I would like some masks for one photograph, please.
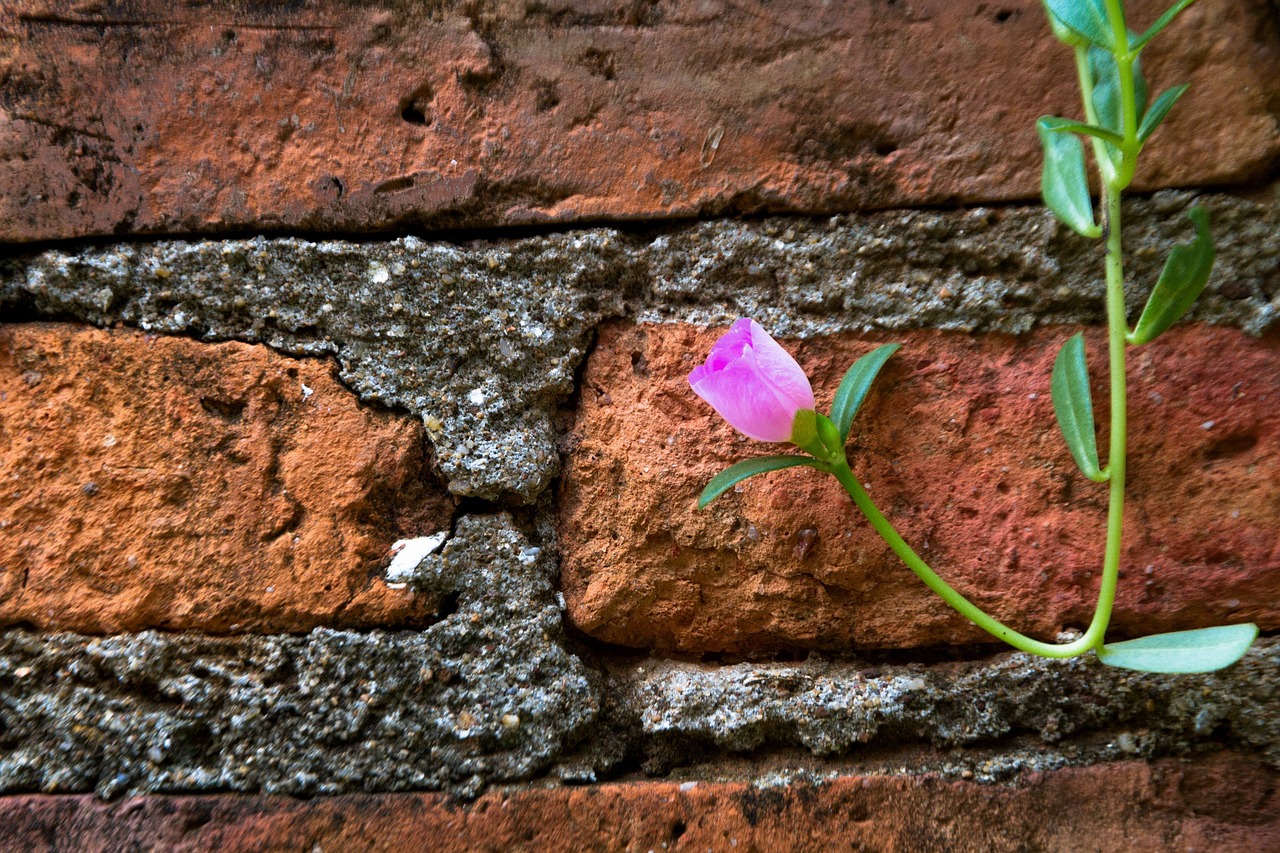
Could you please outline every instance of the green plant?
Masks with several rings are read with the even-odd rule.
[[[1174,246],[1135,326],[1129,329],[1124,299],[1121,193],[1131,183],[1142,148],[1188,86],[1172,87],[1151,102],[1140,66],[1141,51],[1195,0],[1180,0],[1141,34],[1128,30],[1122,0],[1043,0],[1054,35],[1073,49],[1086,121],[1045,116],[1036,123],[1044,154],[1042,193],[1047,206],[1064,223],[1086,238],[1104,240],[1111,414],[1106,466],[1099,461],[1083,337],[1078,333],[1066,341],[1056,359],[1050,383],[1056,417],[1072,456],[1086,478],[1109,487],[1109,504],[1103,570],[1093,618],[1083,634],[1067,643],[1047,643],[1024,635],[988,615],[953,589],[918,556],[877,508],[850,469],[844,449],[852,422],[876,375],[899,345],[883,345],[854,363],[837,389],[830,417],[815,413],[808,381],[796,363],[752,321],[739,321],[690,377],[692,387],[732,423],[754,437],[790,441],[810,455],[764,456],[738,463],[712,479],[698,500],[701,508],[738,482],[761,473],[802,464],[834,475],[876,531],[928,587],[975,624],[1022,651],[1059,659],[1094,651],[1105,664],[1144,671],[1196,672],[1220,669],[1241,658],[1258,634],[1255,624],[1243,624],[1155,635],[1113,644],[1103,642],[1113,609],[1120,566],[1126,474],[1127,420],[1126,349],[1149,343],[1181,317],[1206,286],[1215,256],[1206,212],[1196,206],[1189,213],[1197,234],[1191,242]],[[1102,222],[1096,221],[1081,137],[1090,139],[1102,193]]]

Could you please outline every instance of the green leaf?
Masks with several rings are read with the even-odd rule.
[[[891,355],[900,348],[900,344],[893,343],[880,346],[856,360],[843,377],[834,398],[831,413],[831,420],[836,426],[842,439],[847,439],[853,421],[879,371]]]
[[[1083,144],[1074,134],[1055,132],[1047,122],[1051,117],[1042,117],[1036,124],[1044,151],[1044,160],[1041,185],[1042,195],[1046,204],[1058,218],[1082,236],[1096,238],[1101,235],[1101,227],[1095,222],[1085,169]]]
[[[1168,10],[1140,36],[1136,39],[1131,41],[1131,49],[1140,50],[1156,35],[1166,27],[1186,8],[1196,0],[1181,0]]]
[[[1104,128],[1089,124],[1063,118],[1046,116],[1039,120],[1048,130],[1058,133],[1078,133],[1087,135],[1111,142],[1117,145],[1124,143],[1122,136]]]
[[[1103,482],[1108,478],[1099,468],[1091,398],[1083,338],[1082,333],[1077,333],[1064,344],[1055,360],[1051,382],[1052,400],[1059,425],[1069,450],[1082,472],[1094,482]]]
[[[1073,47],[1089,45],[1089,41],[1061,22],[1050,8],[1047,0],[1042,0],[1051,29],[1055,37],[1060,41]]]
[[[1258,627],[1251,623],[1160,634],[1103,646],[1098,652],[1099,659],[1107,665],[1146,672],[1169,673],[1197,673],[1218,670],[1233,664],[1243,656],[1258,635]]]
[[[1190,88],[1185,84],[1166,91],[1160,95],[1143,116],[1138,131],[1138,137],[1141,142],[1145,142],[1160,125],[1176,101]]]
[[[1196,228],[1196,237],[1189,243],[1181,243],[1173,246],[1164,268],[1128,341],[1135,346],[1148,343],[1176,322],[1196,300],[1206,285],[1215,260],[1215,250],[1209,228],[1208,213],[1201,207],[1195,206],[1188,213]]]
[[[1105,48],[1115,48],[1114,31],[1107,17],[1104,0],[1044,0],[1049,13],[1062,24],[1089,42]]]
[[[698,502],[698,509],[705,508],[710,502],[738,483],[750,477],[763,473],[798,466],[807,466],[822,470],[818,461],[808,456],[794,455],[759,457],[738,462],[713,477],[699,497]]]

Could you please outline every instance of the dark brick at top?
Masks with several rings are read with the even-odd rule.
[[[676,217],[759,211],[835,212],[871,208],[1027,199],[1038,194],[1039,154],[1033,122],[1041,113],[1080,114],[1070,52],[1051,38],[1036,0],[978,4],[931,0],[879,3],[580,0],[349,4],[327,0],[298,4],[128,2],[103,4],[29,0],[0,6],[0,242],[108,234],[300,230],[347,232]],[[1266,175],[1280,155],[1275,111],[1280,54],[1274,7],[1263,0],[1207,0],[1194,6],[1143,58],[1155,92],[1182,82],[1193,84],[1144,159],[1137,188],[1235,183]],[[1132,2],[1135,26],[1152,21],[1166,2]]]

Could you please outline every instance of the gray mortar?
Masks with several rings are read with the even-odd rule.
[[[463,518],[443,551],[422,563],[423,581],[436,594],[457,597],[457,610],[422,632],[344,632],[321,629],[304,636],[245,636],[226,638],[148,632],[101,638],[65,634],[38,636],[21,631],[0,633],[0,791],[93,792],[106,796],[130,792],[262,791],[294,794],[441,789],[472,795],[488,782],[529,779],[582,736],[598,715],[599,697],[583,664],[565,650],[551,558],[533,546],[503,516]]]
[[[1022,334],[1042,325],[1105,323],[1101,243],[1076,236],[1041,208],[1016,206],[955,211],[902,211],[842,216],[823,221],[771,219],[758,222],[707,222],[655,240],[649,248],[651,289],[647,303],[635,314],[640,321],[682,321],[705,325],[726,325],[741,316],[752,316],[777,335],[804,337],[843,331],[925,328]],[[1280,308],[1280,205],[1255,202],[1231,196],[1169,191],[1127,203],[1124,208],[1129,307],[1134,320],[1163,265],[1171,244],[1194,236],[1184,211],[1197,202],[1210,210],[1218,254],[1211,283],[1189,316],[1204,322],[1237,326],[1256,336],[1274,325]]]
[[[654,659],[611,673],[606,682],[606,721],[593,743],[559,769],[568,778],[590,780],[624,758],[617,743],[629,743],[634,756],[662,771],[682,755],[796,748],[824,757],[857,755],[858,751],[921,743],[944,750],[960,748],[972,754],[901,771],[935,770],[993,783],[1028,770],[1044,770],[1075,763],[1188,753],[1200,746],[1225,744],[1261,753],[1272,767],[1280,767],[1280,640],[1259,640],[1240,663],[1218,673],[1174,676],[1145,674],[1104,666],[1093,655],[1056,661],[1014,652],[971,663],[871,667],[853,662],[753,663],[713,666]],[[990,746],[1007,745],[993,756]]]
[[[307,637],[208,638],[150,633],[101,639],[62,635],[41,638],[10,631],[0,644],[0,792],[94,790],[105,796],[131,791],[258,790],[299,794],[443,788],[470,797],[490,782],[525,780],[560,757],[562,778],[596,782],[617,768],[627,752],[651,757],[645,767],[662,773],[704,752],[750,753],[792,747],[831,761],[837,772],[943,773],[986,782],[1007,781],[1025,772],[1100,761],[1176,755],[1225,745],[1258,753],[1280,767],[1280,641],[1263,639],[1239,664],[1221,673],[1187,676],[1144,675],[1106,667],[1090,657],[1057,662],[1010,653],[971,663],[872,667],[854,662],[709,666],[650,660],[606,677],[610,721],[594,727],[593,743],[575,755],[568,751],[596,719],[598,703],[579,664],[550,639],[559,630],[556,608],[544,603],[539,619],[522,617],[521,586],[479,571],[456,614],[425,633],[315,631]],[[528,547],[504,525],[475,520],[461,536],[494,537],[516,554]],[[858,755],[916,745],[941,748],[946,757],[858,761]],[[419,577],[438,589],[461,554],[445,555]],[[504,714],[519,717],[519,726],[503,725]],[[799,769],[823,774],[822,762]]]
[[[613,317],[719,325],[752,315],[777,334],[802,337],[838,331],[921,327],[1023,333],[1040,324],[1103,322],[1100,245],[1065,231],[1040,207],[1015,206],[944,212],[914,211],[853,215],[818,221],[799,218],[711,222],[679,227],[657,237],[626,236],[605,229],[457,246],[409,238],[367,243],[274,239],[134,244],[46,252],[0,263],[0,316],[22,305],[25,315],[79,319],[98,325],[123,323],[150,331],[264,343],[287,353],[336,356],[343,379],[364,398],[407,409],[424,419],[451,489],[457,494],[530,503],[559,472],[552,417],[572,392],[573,378],[597,323]],[[1172,191],[1127,204],[1126,225],[1134,311],[1158,274],[1171,242],[1191,236],[1184,210],[1196,199],[1211,209],[1218,243],[1218,269],[1191,316],[1260,334],[1273,326],[1280,310],[1280,204]]]

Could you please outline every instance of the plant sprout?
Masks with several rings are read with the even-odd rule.
[[[1148,104],[1148,87],[1140,69],[1140,52],[1194,0],[1178,1],[1141,34],[1128,30],[1122,0],[1043,0],[1054,35],[1073,49],[1086,121],[1045,116],[1036,125],[1044,153],[1042,192],[1046,205],[1062,222],[1086,238],[1104,241],[1111,417],[1106,465],[1101,464],[1097,448],[1084,342],[1080,332],[1065,341],[1055,361],[1050,384],[1055,414],[1070,453],[1085,477],[1109,488],[1109,505],[1101,582],[1094,614],[1085,632],[1069,642],[1050,643],[1031,638],[998,621],[959,594],[922,560],[878,509],[850,469],[844,449],[855,416],[878,373],[899,344],[882,345],[853,363],[838,387],[829,417],[815,412],[811,386],[801,367],[752,319],[739,320],[688,378],[694,390],[745,435],[768,441],[788,441],[807,453],[754,458],[735,464],[712,479],[698,500],[701,508],[749,476],[804,465],[834,475],[875,530],[906,565],[953,608],[985,631],[1022,651],[1057,659],[1095,652],[1103,664],[1153,672],[1205,672],[1225,667],[1242,657],[1258,634],[1257,626],[1251,623],[1161,634],[1110,644],[1105,643],[1119,576],[1125,492],[1127,431],[1126,349],[1147,344],[1177,321],[1205,288],[1215,257],[1206,211],[1196,206],[1188,212],[1197,233],[1191,242],[1174,246],[1134,328],[1128,326],[1124,297],[1121,193],[1131,182],[1144,145],[1188,86],[1170,88]],[[1102,222],[1095,219],[1081,136],[1090,139],[1102,193]]]

